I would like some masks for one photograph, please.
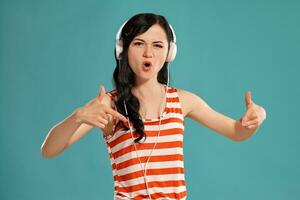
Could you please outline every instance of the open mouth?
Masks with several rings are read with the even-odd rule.
[[[152,67],[152,63],[149,61],[144,61],[142,65],[143,71],[147,72],[151,70],[152,69],[151,65]]]
[[[144,63],[143,61],[143,66],[147,67],[151,67],[152,65],[153,64],[149,61],[145,61]]]

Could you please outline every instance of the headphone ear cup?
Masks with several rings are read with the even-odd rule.
[[[170,42],[170,47],[166,61],[167,62],[171,62],[175,59],[177,51],[177,47],[175,43],[174,42]]]
[[[116,56],[119,61],[121,58],[120,54],[122,53],[123,49],[123,44],[122,40],[117,40],[116,45]]]

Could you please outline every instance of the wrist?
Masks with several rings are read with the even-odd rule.
[[[82,124],[81,113],[82,115],[83,109],[81,108],[77,108],[73,113],[75,120],[76,123],[78,124]]]

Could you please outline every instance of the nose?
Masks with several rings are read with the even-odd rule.
[[[149,58],[153,57],[153,52],[151,46],[147,45],[145,45],[145,47],[144,51],[143,56]]]

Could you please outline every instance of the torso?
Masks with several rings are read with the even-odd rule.
[[[149,188],[150,193],[158,198],[165,199],[186,199],[186,191],[184,174],[183,153],[184,118],[181,104],[179,96],[180,91],[172,87],[168,92],[168,101],[167,106],[164,106],[165,110],[163,120],[154,120],[158,115],[154,112],[149,112],[146,117],[153,119],[153,121],[144,121],[146,139],[141,143],[137,144],[137,148],[135,148],[132,142],[135,129],[132,129],[133,133],[121,127],[114,129],[113,134],[104,136],[108,149],[111,161],[114,179],[115,199],[119,199],[119,197],[125,197],[121,199],[139,199],[146,197],[146,188],[143,183],[145,182],[140,167],[139,162],[146,162],[145,158],[153,151],[151,158],[147,167],[147,179],[148,183],[152,180],[153,187]],[[146,107],[149,109],[154,108],[159,114],[159,99],[147,105],[152,107]],[[137,156],[144,159],[138,162]],[[115,97],[116,93],[109,94]],[[157,143],[155,150],[153,146]],[[125,122],[124,126],[128,126]],[[160,133],[159,138],[157,135]]]

